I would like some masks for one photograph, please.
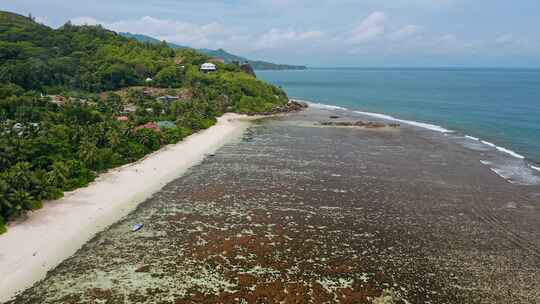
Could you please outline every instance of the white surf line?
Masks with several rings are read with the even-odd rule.
[[[355,113],[374,117],[398,122],[442,133],[454,133],[454,131],[442,127],[437,125],[415,121],[405,120],[401,119],[388,115],[380,113],[367,112],[361,111],[352,111]],[[512,150],[499,146],[487,141],[469,135],[465,135],[465,138],[480,142],[510,156],[520,159],[525,159],[525,157]],[[312,106],[316,108],[328,109],[333,110],[350,110],[343,107],[318,103],[297,99],[293,99],[293,100],[305,102]]]
[[[327,109],[334,110],[349,110],[355,113],[359,114],[398,122],[426,129],[443,133],[453,133],[454,131],[446,129],[440,126],[427,123],[420,122],[400,119],[389,115],[378,113],[358,111],[353,111],[347,108],[343,107],[313,102],[302,100],[298,100],[300,101],[307,102],[311,106],[315,108]]]
[[[446,129],[440,126],[432,124],[415,121],[405,120],[397,118],[394,117],[389,115],[378,113],[358,111],[354,111],[354,112],[359,114],[366,115],[379,118],[398,122],[430,130],[442,133],[453,133],[454,131]]]
[[[497,150],[501,152],[509,155],[516,158],[521,159],[525,159],[525,157],[512,150],[502,147],[490,142],[483,140],[479,138],[467,135],[464,136],[464,137],[472,140],[481,142],[483,144],[496,149]]]
[[[301,102],[305,102],[309,104],[308,105],[314,108],[324,109],[335,110],[343,110],[345,111],[350,109],[344,107],[319,103],[304,100],[296,99],[292,99],[292,100]]]
[[[480,139],[479,138],[467,135],[465,135],[465,139],[466,138],[476,141],[480,141]]]
[[[480,140],[480,142],[497,150],[504,153],[519,159],[525,159],[525,157],[509,149],[507,149],[505,148],[492,143],[484,140]]]

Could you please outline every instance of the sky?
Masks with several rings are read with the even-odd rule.
[[[31,13],[40,22],[56,28],[70,20],[75,24],[100,24],[115,31],[143,34],[178,44],[199,48],[223,49],[250,58],[290,64],[302,64],[314,67],[431,67],[451,66],[462,67],[540,67],[540,3],[536,0],[289,0],[153,0],[149,1],[121,0],[0,0],[0,9],[27,15]]]

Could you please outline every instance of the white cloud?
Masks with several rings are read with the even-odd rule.
[[[504,34],[491,41],[465,40],[453,34],[442,34],[431,31],[427,28],[416,24],[401,25],[388,17],[385,12],[376,10],[345,31],[324,31],[317,29],[301,29],[290,27],[281,28],[275,27],[266,30],[227,25],[218,22],[196,23],[145,16],[137,19],[129,19],[110,22],[101,21],[89,16],[71,19],[74,24],[101,24],[105,27],[120,32],[129,32],[148,35],[163,40],[197,48],[222,48],[249,57],[293,57],[304,58],[308,55],[322,57],[337,56],[349,54],[361,54],[382,56],[407,55],[439,55],[443,56],[454,55],[475,54],[490,49],[510,50],[528,47],[538,49],[538,43],[532,44],[526,39],[517,39],[513,34]],[[284,3],[288,0],[280,0]]]
[[[198,24],[173,20],[161,19],[149,16],[145,16],[141,18],[129,20],[123,20],[112,22],[99,21],[92,17],[79,17],[72,19],[72,23],[79,25],[85,24],[90,25],[100,24],[109,29],[119,32],[128,32],[147,35],[163,40],[179,44],[197,48],[226,48],[230,50],[247,51],[256,51],[276,49],[286,49],[291,47],[312,44],[323,38],[325,34],[321,31],[314,30],[302,31],[291,29],[287,29],[273,28],[265,32],[256,33],[254,32],[249,32],[242,28],[226,27],[225,25],[215,22],[204,24]]]
[[[376,11],[370,14],[370,15],[360,22],[360,24],[354,28],[349,34],[348,41],[353,44],[361,44],[372,41],[377,38],[381,36],[385,33],[388,21],[385,13]]]
[[[300,44],[310,43],[314,43],[319,40],[323,38],[325,34],[321,31],[297,31],[290,29],[283,30],[274,28],[267,32],[259,36],[254,42],[254,50],[271,49],[286,47],[297,46]]]
[[[84,24],[93,25],[100,24],[109,29],[119,32],[128,32],[148,35],[163,40],[195,47],[208,47],[215,46],[214,42],[220,41],[230,33],[225,29],[223,25],[215,22],[201,25],[187,22],[155,18],[150,16],[145,16],[139,19],[123,20],[107,23],[109,22],[99,21],[92,17],[80,17],[72,19],[72,23],[81,25]]]
[[[415,25],[408,25],[404,27],[397,30],[393,32],[388,35],[388,39],[392,41],[401,41],[412,37],[419,33],[423,29],[419,26]]]

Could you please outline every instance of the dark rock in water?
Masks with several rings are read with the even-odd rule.
[[[364,125],[367,128],[382,128],[388,126],[384,123],[378,122],[369,122]]]
[[[331,119],[339,119],[340,117],[341,116],[337,116],[333,115],[328,117]]]
[[[300,111],[306,108],[308,108],[308,104],[304,102],[300,102],[292,100],[290,101],[289,102],[287,106],[289,112],[294,111]]]
[[[150,268],[150,266],[149,265],[146,265],[142,266],[135,270],[136,273],[148,273]]]
[[[349,122],[336,122],[329,121],[325,122],[320,122],[320,125],[325,126],[349,127],[353,127],[374,128],[379,128],[390,127],[395,128],[401,126],[398,124],[394,123],[390,124],[386,124],[381,122],[367,122],[363,121]]]

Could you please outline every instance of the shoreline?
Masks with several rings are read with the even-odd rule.
[[[306,100],[295,98],[290,98],[293,100],[307,103],[310,107],[332,111],[342,111],[354,113],[365,117],[369,117],[391,122],[397,122],[412,128],[419,130],[426,130],[454,138],[457,143],[476,151],[483,152],[488,152],[497,159],[495,161],[487,160],[481,163],[487,166],[495,173],[508,182],[520,185],[531,186],[540,185],[540,177],[537,172],[540,172],[540,166],[533,160],[512,150],[477,137],[471,136],[465,133],[459,132],[434,124],[417,121],[405,120],[382,113],[378,113],[359,111],[340,106],[330,105],[313,101]]]
[[[277,299],[284,302],[310,298],[315,302],[372,302],[381,297],[398,302],[415,301],[426,303],[538,302],[539,295],[528,287],[540,283],[537,271],[540,244],[538,218],[540,210],[536,204],[540,187],[522,187],[507,183],[481,163],[482,155],[455,143],[451,137],[404,127],[395,132],[380,132],[358,128],[318,127],[317,123],[335,114],[346,120],[355,121],[360,116],[352,112],[337,112],[313,108],[281,118],[264,120],[260,126],[248,129],[249,139],[225,146],[182,177],[174,180],[135,210],[85,244],[79,251],[47,274],[46,278],[19,295],[11,304],[78,302],[85,303],[135,301],[139,303],[175,302],[180,303],[202,302],[225,303]],[[135,234],[128,231],[134,223],[145,223],[144,229]]]
[[[127,215],[139,205],[170,182],[183,175],[188,169],[204,160],[206,155],[214,152],[226,143],[239,138],[249,125],[249,121],[260,118],[228,113],[219,118],[216,125],[192,135],[173,145],[167,146],[133,163],[111,170],[101,175],[87,187],[68,192],[59,200],[45,202],[44,207],[30,213],[22,219],[9,224],[7,233],[0,235],[0,268],[3,274],[0,280],[0,303],[12,298],[46,276],[47,272],[75,253],[83,245],[97,234]]]

